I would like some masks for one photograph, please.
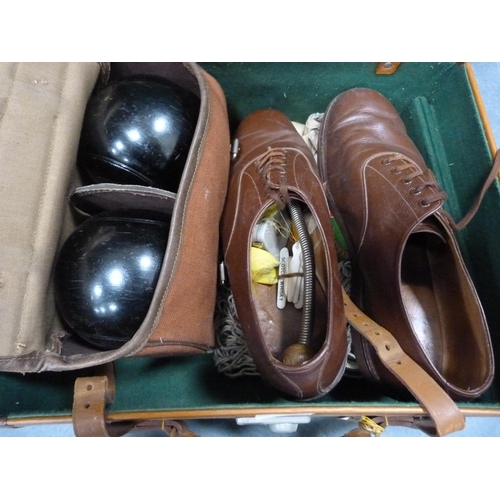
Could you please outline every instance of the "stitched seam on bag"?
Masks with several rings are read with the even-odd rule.
[[[101,194],[105,193],[110,194],[116,193],[121,194],[125,193],[134,196],[148,197],[162,199],[167,199],[171,200],[172,198],[155,193],[143,193],[131,191],[123,190],[101,189],[94,189],[90,190],[81,190],[78,194],[82,193],[87,195],[88,194],[94,194],[92,193]]]
[[[46,195],[50,167],[45,172],[42,195],[38,207],[38,214],[35,231],[31,245],[33,250],[27,275],[24,295],[23,299],[21,316],[15,344],[17,350],[20,346],[20,339],[26,318],[26,313],[28,297],[28,285],[31,277],[35,259],[35,252],[34,250],[36,241],[37,241],[40,228],[40,223],[41,209],[44,203]],[[53,153],[56,135],[55,133],[60,115],[58,114],[52,125],[51,136],[51,142],[47,164],[50,165]],[[58,108],[60,106],[68,77],[69,63],[66,63],[65,68],[65,72],[63,82],[59,96]]]
[[[83,199],[88,202],[87,194],[95,194],[99,195],[104,194],[121,194],[125,193],[132,196],[136,197],[140,197],[149,200],[160,200],[164,205],[168,202],[175,202],[175,198],[170,198],[159,194],[147,193],[141,193],[126,191],[104,190],[95,190],[81,191],[77,194],[84,194]],[[84,208],[79,207],[77,202],[76,204],[77,208],[83,213],[89,215],[89,211]],[[99,203],[91,200],[91,201],[97,205]],[[99,209],[102,207],[98,207]]]
[[[211,350],[213,347],[207,344],[202,344],[193,342],[179,341],[172,341],[168,340],[164,341],[154,340],[156,341],[149,341],[143,348],[154,348],[164,346],[169,347],[173,346],[180,347],[190,347],[195,348],[206,351]]]
[[[171,201],[175,198],[170,198],[166,196],[163,196],[159,194],[151,193],[142,193],[120,190],[121,191],[113,190],[93,190],[83,191],[83,190],[76,194],[82,194],[86,195],[91,194],[117,194],[115,193],[121,194],[125,193],[128,195],[146,198],[156,199],[164,201]],[[84,198],[87,199],[87,197]]]
[[[15,81],[16,77],[19,67],[19,63],[16,63],[16,68],[7,96],[5,107],[1,116],[0,121],[0,129],[1,127],[6,114],[14,86]]]
[[[206,139],[209,127],[210,120],[212,112],[211,97],[208,86],[203,79],[203,83],[205,87],[208,107],[208,114],[206,122],[205,120],[204,130],[196,158],[196,166],[195,171],[191,179],[187,193],[187,199],[189,199],[191,194],[194,182],[199,169],[201,153],[205,150]],[[177,266],[182,240],[179,238],[179,244],[177,247],[174,257],[174,262],[171,269],[172,269],[161,302],[162,307],[171,288],[170,287],[174,277],[174,270]],[[186,217],[186,213],[189,203],[185,203],[181,218],[180,231],[179,231],[182,236]],[[154,331],[163,308],[159,307],[152,327],[150,333]]]

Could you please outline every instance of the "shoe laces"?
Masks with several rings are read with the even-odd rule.
[[[290,200],[286,178],[286,151],[279,149],[270,149],[261,157],[254,162],[265,186],[266,193],[276,203],[278,210],[283,210]]]
[[[447,211],[441,211],[448,221],[451,227],[456,231],[465,228],[475,215],[487,190],[498,176],[500,169],[500,150],[498,150],[495,156],[492,168],[476,200],[467,213],[459,223],[455,222],[451,215]],[[419,200],[419,204],[424,207],[430,206],[433,202],[447,200],[447,195],[439,186],[432,172],[429,169],[425,175],[427,179],[410,189],[410,194],[419,196],[428,188],[430,188],[425,196]],[[411,185],[414,179],[425,174],[419,166],[398,154],[386,158],[382,161],[385,165],[397,162],[397,165],[392,168],[392,173],[398,175],[407,172],[401,181],[404,184]]]

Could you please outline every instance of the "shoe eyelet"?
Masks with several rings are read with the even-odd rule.
[[[417,196],[421,194],[422,192],[422,190],[419,190],[415,187],[410,189],[410,194]]]
[[[402,184],[407,185],[411,184],[413,180],[413,179],[404,178],[402,179],[401,180]]]
[[[419,205],[424,208],[428,207],[432,204],[431,203],[424,199],[420,199],[422,200],[419,200]]]
[[[398,169],[397,167],[393,167],[391,170],[391,173],[395,175],[398,175],[402,173],[402,170]]]
[[[392,162],[392,160],[388,158],[383,158],[385,159],[382,159],[381,163],[385,165],[391,164]]]

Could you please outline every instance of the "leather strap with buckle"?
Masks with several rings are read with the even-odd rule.
[[[428,413],[431,419],[416,420],[412,418],[412,425],[430,435],[443,436],[461,430],[465,427],[465,419],[456,404],[433,378],[404,352],[392,334],[372,320],[355,305],[343,289],[343,296],[347,321],[367,340],[373,345],[381,361],[407,388]]]

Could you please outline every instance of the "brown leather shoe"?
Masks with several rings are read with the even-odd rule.
[[[329,204],[349,242],[353,268],[353,298],[364,312],[393,334],[405,352],[434,378],[453,397],[474,398],[483,393],[493,380],[494,364],[490,337],[485,317],[473,284],[464,264],[453,230],[454,224],[449,214],[442,209],[446,195],[439,187],[434,176],[406,132],[405,126],[391,103],[377,92],[367,89],[352,89],[341,94],[331,102],[325,114],[320,135],[318,162],[321,176],[326,185]],[[353,340],[357,360],[364,375],[375,381],[399,388],[401,383],[381,365],[372,347],[357,334]]]
[[[221,230],[225,262],[238,316],[247,346],[258,370],[265,381],[286,395],[305,400],[319,397],[327,393],[337,384],[344,372],[347,354],[346,324],[334,242],[327,202],[311,152],[290,121],[283,113],[275,110],[260,110],[249,115],[239,126],[235,138],[239,143],[239,152],[233,163]],[[300,231],[300,220],[297,228],[304,259],[303,309],[297,309],[292,302],[287,302],[284,310],[277,307],[278,284],[266,285],[252,281],[250,251],[254,238],[256,225],[276,209],[284,221],[301,214],[308,225],[308,231]],[[286,246],[291,249],[291,236]],[[289,280],[296,275],[282,279]]]

